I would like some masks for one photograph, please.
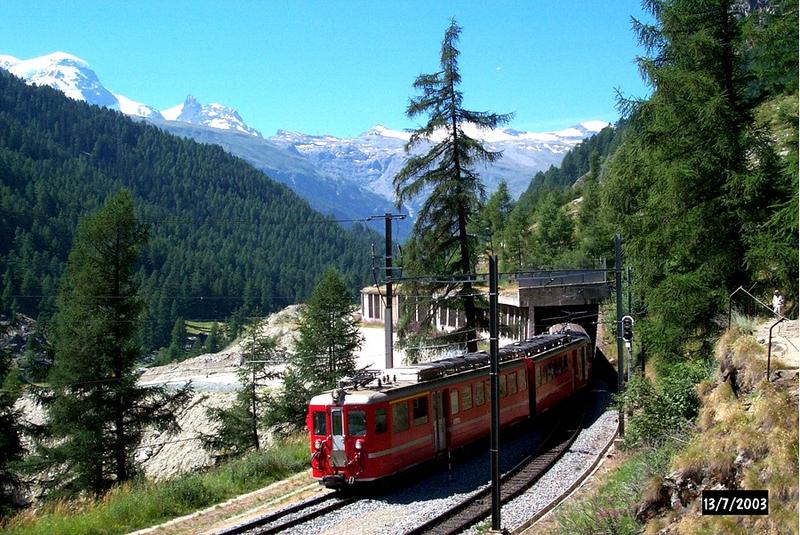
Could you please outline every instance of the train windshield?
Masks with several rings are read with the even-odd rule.
[[[313,411],[313,431],[315,435],[328,435],[327,430],[326,413],[323,411]]]
[[[342,423],[342,413],[341,409],[331,409],[332,436],[343,436]]]
[[[348,412],[347,424],[348,426],[348,436],[366,436],[366,423],[364,411],[354,411],[352,410]]]

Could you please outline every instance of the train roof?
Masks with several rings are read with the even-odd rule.
[[[355,377],[343,379],[340,383],[340,388],[314,396],[309,403],[313,405],[329,405],[332,400],[332,395],[346,404],[362,404],[411,395],[429,388],[430,384],[437,381],[451,382],[460,380],[470,372],[482,370],[490,365],[490,356],[486,351],[483,351],[421,363],[381,370],[361,370]],[[564,347],[579,341],[585,341],[590,338],[581,327],[571,326],[557,332],[538,335],[529,339],[504,346],[499,352],[499,359],[501,368],[510,366],[524,358],[549,355],[553,349]]]

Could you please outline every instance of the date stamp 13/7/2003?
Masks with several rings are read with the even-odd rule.
[[[702,515],[769,515],[768,490],[703,490],[701,498]]]

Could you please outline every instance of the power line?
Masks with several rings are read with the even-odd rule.
[[[157,218],[143,217],[138,219],[138,222],[143,224],[164,223],[185,223],[189,224],[206,223],[228,223],[258,225],[279,225],[283,226],[290,225],[328,225],[332,223],[367,223],[376,220],[370,217],[362,218],[327,218],[323,216],[319,216],[313,220],[311,219],[299,219],[261,220],[257,217],[252,219],[242,219],[222,217],[215,217],[209,216],[208,218],[188,217],[169,217]]]
[[[251,299],[254,301],[273,300],[294,300],[297,296],[269,296],[261,297],[260,295],[222,296],[207,295],[199,296],[175,295],[170,295],[156,294],[159,298],[187,300],[240,300]],[[81,297],[88,297],[110,299],[119,299],[133,297],[146,297],[139,294],[114,295],[106,294],[81,294]],[[34,298],[57,297],[61,294],[13,294],[9,297],[16,298]]]

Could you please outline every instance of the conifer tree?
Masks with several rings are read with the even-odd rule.
[[[124,190],[116,194],[97,212],[86,217],[79,225],[62,284],[54,325],[55,362],[49,374],[49,381],[52,394],[48,403],[49,430],[54,439],[50,446],[41,446],[41,454],[56,467],[63,469],[61,482],[67,491],[91,490],[98,496],[112,485],[128,479],[136,472],[132,457],[146,425],[167,431],[177,429],[175,412],[187,402],[191,391],[189,386],[172,393],[163,388],[138,386],[135,370],[141,352],[137,342],[138,324],[143,305],[134,275],[136,262],[147,235],[146,229],[136,220],[132,195]]]
[[[485,195],[484,186],[474,169],[477,164],[495,162],[502,154],[488,150],[479,141],[468,136],[462,127],[469,123],[481,129],[492,129],[508,122],[512,116],[466,110],[462,107],[463,96],[459,87],[461,80],[458,63],[459,51],[456,46],[462,28],[453,19],[442,41],[440,60],[441,69],[437,72],[418,76],[412,86],[421,93],[411,98],[405,114],[410,118],[427,115],[427,124],[414,130],[406,147],[407,151],[426,143],[432,144],[424,154],[409,156],[406,164],[393,180],[398,206],[422,194],[427,194],[417,217],[409,253],[417,255],[406,263],[406,273],[411,275],[432,274],[426,270],[435,267],[443,269],[435,275],[444,276],[466,275],[474,271],[476,259],[476,240],[468,234],[468,224],[476,214]],[[477,331],[479,315],[472,283],[468,281],[414,288],[408,284],[407,291],[444,298],[458,292],[458,306],[463,308],[466,322],[462,338],[470,351],[477,350]],[[429,326],[437,307],[435,302],[424,322]],[[407,320],[400,324],[405,331],[409,324]]]
[[[595,151],[590,155],[590,171],[586,176],[581,187],[581,194],[582,200],[579,207],[576,224],[578,247],[581,258],[588,262],[599,258],[610,258],[614,255],[611,246],[613,242],[614,231],[602,209],[600,179],[601,164],[599,152]]]
[[[504,248],[504,238],[505,230],[513,205],[506,182],[501,180],[496,191],[492,194],[483,206],[474,222],[475,233],[480,236],[486,241],[485,246],[490,249],[501,255]]]
[[[276,378],[278,374],[275,370],[275,366],[284,362],[284,358],[278,351],[275,339],[262,333],[259,321],[247,327],[242,343],[241,363],[237,373],[240,385],[234,404],[230,407],[215,407],[208,410],[208,416],[218,424],[218,429],[214,434],[203,437],[204,447],[214,451],[221,457],[236,456],[253,449],[258,450],[260,443],[259,429],[263,426],[266,405],[271,399],[264,389],[268,380]]]
[[[335,387],[339,379],[355,372],[355,353],[362,345],[363,339],[358,330],[357,320],[353,316],[353,302],[347,287],[339,271],[332,267],[327,269],[314,289],[310,298],[301,315],[298,330],[298,337],[295,348],[295,357],[302,366],[306,378],[318,391]]]
[[[267,424],[288,424],[300,427],[304,421],[308,401],[314,394],[336,387],[338,380],[355,372],[355,353],[364,342],[353,314],[354,309],[350,295],[341,275],[334,267],[327,269],[315,287],[309,300],[301,313],[298,329],[298,338],[295,345],[295,354],[290,357],[286,370],[282,375],[283,385],[281,393],[271,402],[267,417]]]
[[[205,341],[203,350],[207,353],[215,353],[222,349],[222,335],[221,330],[219,324],[215,322],[211,327],[208,335]]]
[[[546,267],[562,267],[553,265],[557,259],[570,251],[574,242],[574,226],[571,218],[565,211],[562,205],[562,196],[555,190],[551,190],[543,194],[537,206],[535,217],[537,225],[532,241],[533,249],[533,257],[539,266]]]
[[[14,470],[14,463],[20,461],[24,450],[20,435],[21,423],[21,416],[14,406],[20,392],[19,386],[10,356],[4,349],[0,354],[0,519],[12,511],[14,494],[19,482]]]
[[[638,59],[641,72],[653,89],[651,98],[636,105],[627,142],[616,152],[604,197],[612,217],[623,226],[627,255],[635,275],[640,294],[647,301],[649,321],[644,331],[650,350],[663,355],[677,355],[689,340],[699,349],[708,339],[709,318],[722,308],[729,292],[746,281],[737,205],[741,199],[731,194],[741,186],[747,174],[749,103],[745,89],[746,73],[741,51],[742,13],[734,0],[653,0],[644,3],[654,16],[655,25],[637,23],[636,30],[649,55]]]
[[[516,271],[520,270],[527,266],[530,247],[530,233],[527,210],[519,201],[512,210],[509,216],[505,231],[505,239],[504,237],[505,248],[501,257],[501,263],[502,269]]]
[[[176,319],[171,332],[171,339],[169,347],[167,349],[167,360],[170,362],[181,361],[185,352],[184,346],[187,336],[187,331],[185,321],[181,316]]]

